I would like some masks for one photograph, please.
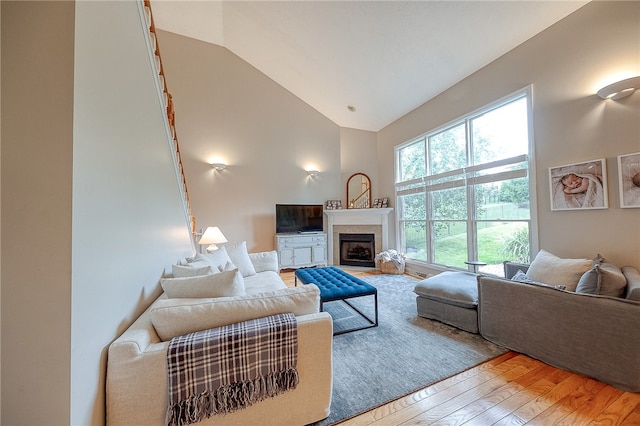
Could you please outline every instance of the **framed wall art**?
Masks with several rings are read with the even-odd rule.
[[[618,171],[620,198],[620,208],[640,208],[640,152],[617,156],[618,164]]]
[[[608,209],[608,197],[606,177],[606,163],[604,158],[590,161],[554,167],[549,168],[550,196],[551,210],[572,210],[595,209]]]

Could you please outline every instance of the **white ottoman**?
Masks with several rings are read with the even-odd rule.
[[[416,301],[417,305],[417,312],[419,316],[439,321],[472,333],[478,333],[478,316],[477,312],[478,296],[477,275],[469,272],[451,272],[447,271],[421,281],[416,285],[414,291],[417,295]]]

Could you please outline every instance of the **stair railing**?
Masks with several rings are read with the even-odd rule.
[[[369,191],[367,188],[366,190],[352,200],[350,202],[350,208],[366,208],[370,207]]]
[[[195,248],[196,240],[196,220],[192,213],[184,168],[181,155],[175,123],[175,111],[172,97],[168,90],[164,71],[157,39],[156,30],[152,12],[150,0],[138,0],[138,4],[141,17],[144,27],[149,31],[145,31],[145,36],[149,50],[150,59],[156,71],[155,78],[157,85],[160,101],[165,108],[167,120],[165,122],[168,138],[171,142],[172,148],[171,152],[176,166],[176,172],[186,216],[189,226],[193,245]]]

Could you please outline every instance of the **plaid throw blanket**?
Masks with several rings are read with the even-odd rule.
[[[167,354],[169,387],[169,405],[166,421],[169,426],[185,425],[197,422],[214,414],[225,414],[244,408],[254,403],[296,388],[299,380],[297,369],[297,323],[294,314],[281,314],[175,337],[170,342]]]

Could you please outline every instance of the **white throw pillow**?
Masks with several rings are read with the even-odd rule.
[[[575,291],[578,283],[583,274],[592,268],[592,260],[588,259],[566,259],[560,258],[544,250],[540,250],[534,259],[527,271],[526,275],[533,280],[552,285],[565,286],[568,291]]]
[[[319,312],[320,294],[318,287],[312,284],[243,296],[193,300],[163,299],[157,301],[155,306],[150,312],[151,321],[158,335],[163,341],[167,341],[174,337],[190,333],[272,315],[290,312],[297,316],[315,313]]]
[[[255,269],[256,273],[267,271],[279,272],[278,258],[277,251],[273,251],[254,253],[249,253],[249,257]]]
[[[224,246],[223,246],[211,252],[208,252],[202,256],[205,256],[213,266],[213,267],[219,271],[223,271],[228,262],[232,262],[232,261],[227,252]]]
[[[160,281],[162,287],[168,298],[210,298],[232,296],[245,295],[244,281],[238,270],[235,269],[231,271],[226,271],[214,274],[199,276],[176,278],[162,278]]]
[[[232,271],[230,270],[239,269],[230,261],[228,261],[224,267],[219,270],[222,271]]]
[[[225,244],[224,247],[231,261],[240,271],[244,277],[255,275],[256,271],[252,263],[247,250],[246,241],[242,241],[241,243],[231,244]]]
[[[180,261],[179,264],[180,266],[197,267],[214,266],[210,259],[205,256],[205,255],[200,253],[196,253],[194,257],[184,259],[184,261]]]
[[[211,265],[200,267],[194,267],[190,265],[186,266],[176,265],[172,265],[172,274],[174,278],[189,277],[199,276],[206,275],[219,272],[219,271],[213,269]]]

